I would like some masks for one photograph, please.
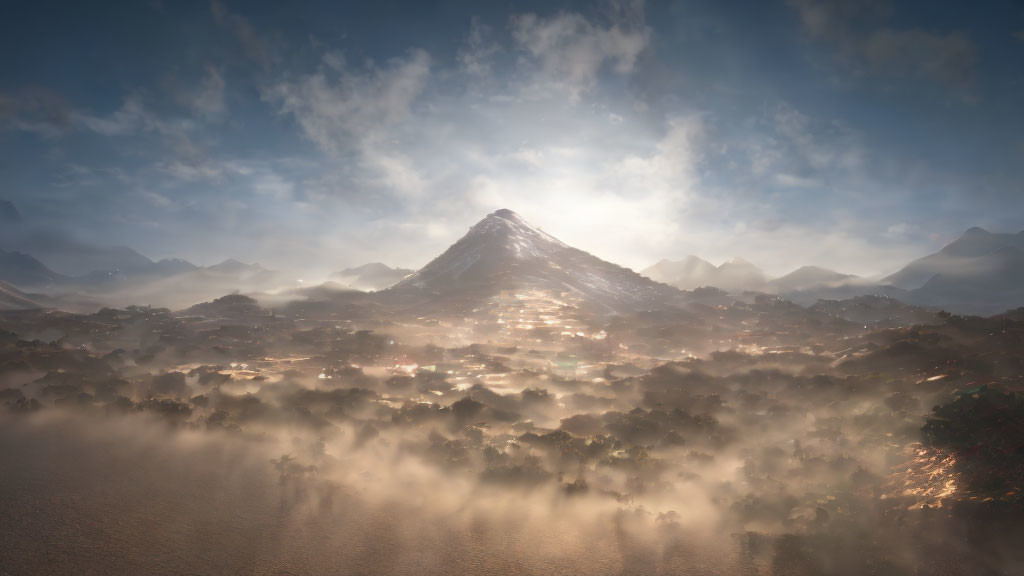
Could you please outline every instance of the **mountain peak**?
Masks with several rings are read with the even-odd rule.
[[[513,227],[522,227],[533,228],[523,218],[513,211],[509,209],[499,209],[489,214],[471,228],[500,226]]]
[[[1000,233],[993,233],[979,227],[972,227],[964,232],[962,236],[943,247],[938,252],[911,262],[898,271],[886,277],[882,281],[897,287],[910,290],[921,289],[936,275],[941,275],[946,283],[949,279],[968,280],[990,269],[992,265],[991,258],[1005,248],[1015,248],[1024,251],[1024,234]]]
[[[754,264],[747,260],[743,258],[739,257],[733,257],[732,259],[726,262],[719,266],[718,268],[727,267],[757,268]]]
[[[842,273],[822,267],[814,265],[806,265],[800,267],[776,280],[777,281],[789,278],[794,278],[813,279],[818,281],[835,280],[848,278],[852,275]]]
[[[255,272],[262,272],[266,270],[257,263],[247,264],[234,258],[229,258],[219,263],[208,267],[207,270],[215,272],[231,274]]]
[[[750,262],[738,257],[732,259],[717,266],[695,255],[690,255],[679,261],[664,260],[640,272],[650,278],[687,291],[704,286],[711,286],[728,291],[739,291],[759,288],[766,279],[760,269]]]
[[[374,262],[354,267],[347,268],[331,275],[331,279],[345,286],[349,286],[361,290],[379,290],[387,288],[395,284],[415,271],[398,267],[394,268],[379,262]]]
[[[487,216],[489,217],[496,217],[508,219],[514,219],[521,220],[521,218],[518,214],[511,210],[506,208],[496,210],[496,211]]]
[[[381,262],[372,262],[361,265],[344,269],[335,274],[338,275],[353,275],[369,273],[387,273],[399,270],[398,268],[393,268]]]
[[[500,209],[489,214],[470,229],[485,228],[489,229],[494,227],[517,228],[524,228],[533,229],[534,227],[527,223],[523,218],[513,211],[508,209]]]
[[[823,287],[837,284],[855,279],[855,276],[838,272],[833,270],[813,265],[805,265],[783,276],[770,281],[769,284],[781,293],[786,293]]]
[[[503,250],[515,258],[542,257],[553,247],[566,248],[566,245],[552,236],[533,226],[510,209],[500,209],[488,215],[472,227],[460,243],[470,240],[478,242],[485,238],[492,249]]]
[[[641,307],[679,296],[678,291],[644,278],[632,271],[610,263],[567,245],[528,223],[512,210],[502,209],[489,214],[470,228],[469,232],[438,257],[391,288],[388,295],[413,292],[434,301],[476,302],[499,294],[502,290],[535,289],[548,290],[557,293],[570,292],[611,309]]]
[[[834,271],[815,265],[805,265],[801,266],[789,274],[807,274],[834,273]]]

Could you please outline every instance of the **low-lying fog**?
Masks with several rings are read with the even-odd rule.
[[[551,333],[484,324],[498,316],[377,322],[372,331],[353,325],[239,315],[177,316],[161,310],[139,308],[86,315],[38,312],[5,313],[0,323],[0,530],[1,573],[149,574],[220,573],[287,574],[1009,574],[1024,568],[1012,473],[977,482],[943,434],[922,431],[936,406],[1001,400],[976,384],[1019,378],[1021,323],[1008,318],[987,320],[935,316],[931,327],[881,329],[836,319],[834,326],[789,311],[788,330],[773,331],[771,346],[747,341],[667,354],[660,346],[679,322],[639,317],[606,321],[575,316],[573,330]],[[729,313],[771,326],[766,309],[737,304]],[[690,326],[709,343],[716,328]]]

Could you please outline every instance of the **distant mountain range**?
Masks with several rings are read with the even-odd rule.
[[[377,262],[342,270],[331,275],[330,280],[344,286],[366,291],[371,290],[375,291],[389,288],[416,271],[402,268],[392,268],[382,263]]]
[[[909,300],[918,304],[946,307],[958,311],[980,314],[993,314],[1024,305],[1024,231],[1017,234],[991,233],[980,228],[971,228],[962,236],[935,254],[916,260],[882,281],[910,289]]]
[[[879,282],[815,266],[805,266],[772,280],[753,264],[737,257],[718,266],[692,255],[678,261],[664,260],[637,273],[567,245],[529,224],[511,210],[497,210],[473,226],[465,236],[417,272],[374,262],[333,273],[328,294],[350,289],[381,292],[386,299],[407,299],[428,304],[470,304],[511,289],[534,288],[570,293],[607,310],[641,309],[684,298],[683,292],[711,286],[729,293],[760,292],[775,294],[807,307],[820,300],[843,300],[861,296],[893,298],[915,305],[944,308],[957,313],[993,314],[1024,305],[1024,233],[1006,234],[972,228],[936,253],[912,262]],[[93,246],[29,230],[15,205],[0,199],[0,243],[0,281],[5,282],[5,300],[20,301],[16,291],[38,292],[54,297],[74,295],[79,302],[92,304],[117,300],[179,307],[238,290],[283,294],[298,287],[297,283],[261,266],[231,259],[203,268],[180,258],[154,261],[126,246],[105,247]],[[34,246],[32,253],[10,249],[12,239]]]
[[[663,260],[641,271],[641,274],[659,282],[663,282],[684,290],[689,290],[709,286],[732,292],[754,291],[784,294],[828,286],[837,286],[858,278],[854,276],[815,266],[805,266],[781,277],[770,280],[757,266],[740,258],[735,258],[716,267],[711,263],[696,256],[691,255],[680,261]]]
[[[67,282],[70,278],[53,271],[33,256],[21,252],[0,250],[0,279],[23,288],[33,287],[44,288],[55,286]]]
[[[46,305],[34,298],[33,295],[26,294],[7,282],[0,281],[0,311],[31,309],[42,308]]]
[[[104,247],[70,243],[68,244],[51,246],[34,252],[35,256],[52,268],[70,276],[83,276],[97,271],[108,272],[116,272],[131,276],[155,273],[155,262],[134,250],[125,246]]]
[[[90,271],[82,275],[67,275],[56,272],[35,257],[21,252],[0,250],[0,280],[12,289],[42,292],[55,298],[55,302],[71,307],[78,305],[89,308],[102,304],[122,304],[126,301],[161,306],[179,307],[237,290],[269,290],[290,284],[279,273],[265,269],[257,264],[248,264],[232,259],[207,267],[201,267],[180,259],[166,259],[155,262],[146,258],[144,264],[133,256],[128,259],[130,266]]]
[[[913,261],[895,273],[873,283],[859,278],[821,275],[823,282],[792,290],[779,289],[780,293],[800,304],[813,299],[840,299],[867,294],[882,295],[916,305],[941,308],[958,313],[991,315],[1024,305],[1024,232],[1016,234],[992,233],[980,228],[972,228],[936,253]]]
[[[56,272],[34,256],[20,252],[0,250],[0,278],[23,288],[49,288],[57,286],[85,286],[116,283],[136,279],[157,280],[185,274],[205,273],[226,276],[273,274],[257,264],[248,264],[232,259],[207,267],[200,267],[181,259],[164,259],[155,262],[129,249],[124,254],[133,254],[127,260],[128,266],[113,266],[108,268],[94,269],[80,275],[67,275]],[[143,258],[145,263],[137,258]],[[78,270],[84,269],[79,265]]]
[[[739,291],[757,289],[763,286],[767,279],[764,273],[754,265],[740,257],[716,266],[696,256],[691,255],[680,261],[662,260],[656,264],[641,271],[640,274],[653,280],[671,285],[684,290],[691,290],[704,286],[713,286],[728,291]]]
[[[430,303],[437,306],[454,305],[473,305],[507,290],[537,289],[569,294],[601,309],[611,311],[640,309],[659,305],[682,298],[683,293],[665,284],[657,282],[568,245],[532,226],[511,210],[503,209],[490,214],[471,228],[467,234],[431,262],[381,294],[391,299]]]
[[[774,292],[782,294],[829,286],[838,286],[858,277],[852,275],[840,273],[835,271],[815,266],[804,266],[784,276],[771,280],[767,284]]]
[[[884,283],[909,290],[923,287],[936,276],[948,278],[979,278],[996,272],[1005,262],[1004,258],[1010,258],[1024,250],[1024,231],[1017,234],[993,233],[976,227],[968,230],[958,239],[944,247],[937,253],[915,260],[897,272],[883,279]],[[1001,252],[1004,254],[993,260],[989,258]]]
[[[959,238],[936,253],[916,260],[879,282],[814,266],[802,267],[784,276],[769,280],[754,266],[741,260],[745,274],[739,275],[727,270],[733,262],[717,267],[695,256],[678,261],[663,260],[641,272],[646,276],[688,291],[702,286],[712,286],[731,292],[755,291],[778,294],[803,305],[809,305],[819,300],[840,300],[866,295],[896,298],[912,304],[943,308],[959,313],[992,314],[1024,305],[1024,231],[1017,234],[992,233],[979,228],[970,228]]]

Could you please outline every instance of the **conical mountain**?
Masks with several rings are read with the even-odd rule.
[[[532,226],[511,210],[503,209],[490,214],[471,228],[468,233],[438,257],[385,292],[388,296],[425,299],[438,304],[474,305],[505,290],[534,289],[548,290],[556,293],[567,292],[608,311],[624,311],[655,308],[681,297],[682,293],[671,287],[648,279],[631,270],[605,261],[581,250],[569,246],[550,235]]]
[[[961,237],[944,247],[937,253],[915,260],[897,272],[883,279],[883,282],[905,289],[913,289],[922,287],[934,276],[941,275],[947,278],[960,277],[970,279],[989,272],[991,255],[1002,249],[1009,248],[1024,250],[1024,230],[1017,234],[1001,233],[992,233],[977,227],[966,230]]]
[[[21,288],[38,288],[47,287],[62,283],[69,279],[52,270],[33,256],[21,252],[0,250],[0,281],[5,281]]]
[[[769,286],[779,293],[785,293],[837,285],[845,281],[855,280],[855,276],[816,266],[803,266],[783,276],[768,282]]]
[[[694,255],[689,255],[683,260],[675,261],[664,259],[640,272],[643,275],[656,281],[661,282],[686,290],[691,290],[698,287],[712,284],[718,267]]]

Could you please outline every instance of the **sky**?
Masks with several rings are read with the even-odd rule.
[[[92,244],[130,246],[153,258],[182,257],[204,266],[232,257],[274,268],[319,273],[373,261],[417,269],[441,252],[488,212],[507,207],[567,243],[633,269],[694,253],[717,264],[738,255],[777,275],[810,264],[868,276],[884,274],[951,241],[972,225],[1006,233],[1024,229],[1024,6],[1016,2],[789,0],[754,2],[683,0],[672,2],[266,2],[216,1],[84,2],[5,1],[0,39],[0,198],[13,202],[27,221]]]

